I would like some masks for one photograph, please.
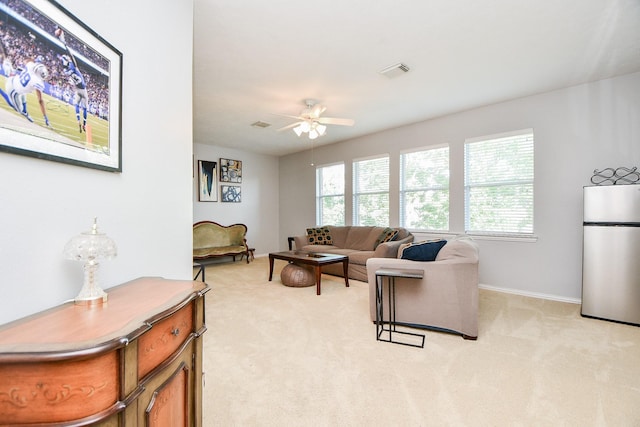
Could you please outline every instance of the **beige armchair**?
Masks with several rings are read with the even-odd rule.
[[[461,334],[464,339],[478,339],[478,289],[479,277],[478,273],[479,257],[478,248],[475,242],[467,237],[448,241],[438,253],[435,261],[416,261],[394,258],[370,258],[365,265],[368,275],[370,310],[371,320],[375,321],[376,300],[375,295],[376,279],[375,272],[380,268],[399,268],[424,270],[424,279],[396,279],[396,322],[413,327],[439,330]],[[385,280],[383,299],[387,301],[387,288]],[[383,321],[388,321],[388,310],[385,309]]]

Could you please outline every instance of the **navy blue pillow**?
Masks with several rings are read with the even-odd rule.
[[[439,240],[437,241],[430,241],[414,243],[409,246],[404,248],[401,254],[401,259],[405,259],[419,261],[434,261],[439,251],[448,242],[445,240]]]

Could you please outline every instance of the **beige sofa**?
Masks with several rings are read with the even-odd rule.
[[[416,261],[404,259],[372,258],[367,261],[369,289],[370,315],[373,322],[376,318],[375,313],[376,299],[375,295],[376,279],[375,272],[380,268],[418,269],[424,271],[424,279],[396,279],[396,322],[422,328],[441,330],[458,333],[466,339],[478,339],[478,276],[479,254],[476,242],[468,238],[460,238],[447,241],[437,254],[435,261]],[[384,304],[388,301],[386,279],[384,279]],[[388,322],[388,311],[385,307],[383,320]]]
[[[331,245],[317,244],[310,244],[308,235],[294,237],[295,249],[317,253],[325,253],[345,255],[349,256],[349,278],[366,282],[367,278],[366,262],[370,258],[396,258],[399,247],[403,244],[412,242],[415,237],[404,228],[393,228],[399,232],[392,241],[381,243],[376,247],[376,242],[386,227],[362,226],[327,226],[333,242]],[[331,264],[323,267],[321,272],[343,277],[342,264]]]

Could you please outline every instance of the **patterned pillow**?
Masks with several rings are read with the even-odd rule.
[[[394,240],[398,234],[398,230],[395,230],[391,228],[387,227],[382,232],[378,237],[374,245],[374,250],[380,244]]]
[[[328,227],[320,227],[318,228],[307,228],[306,230],[309,244],[322,245],[333,245],[333,241],[329,231]]]

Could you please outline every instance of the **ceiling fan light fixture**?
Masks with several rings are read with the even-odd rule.
[[[314,140],[326,134],[327,129],[327,125],[353,126],[355,120],[351,119],[328,117],[321,117],[321,115],[327,108],[323,105],[319,105],[316,100],[305,99],[306,108],[298,116],[284,115],[285,117],[297,119],[298,121],[280,128],[278,131],[282,131],[292,129],[299,138],[303,133],[307,133],[309,139]]]
[[[300,127],[301,131],[306,133],[310,131],[311,130],[311,126],[309,122],[307,121],[305,121],[301,123],[299,127]]]

